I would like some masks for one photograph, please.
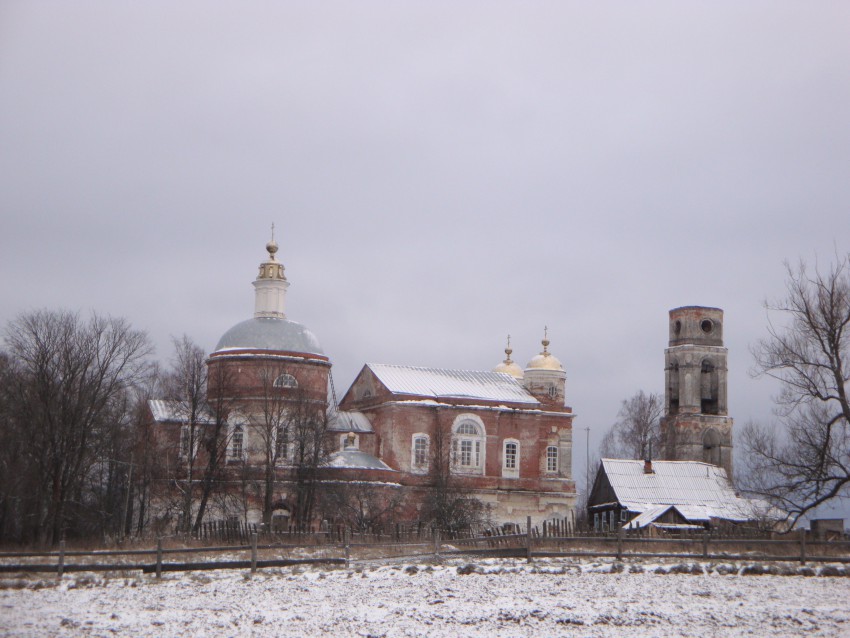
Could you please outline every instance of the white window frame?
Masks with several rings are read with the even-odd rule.
[[[283,373],[277,377],[273,383],[273,387],[277,388],[294,389],[298,388],[298,382],[296,378],[292,375],[287,373]]]
[[[228,462],[244,461],[248,459],[248,421],[240,415],[233,418],[227,429],[227,458]],[[236,447],[236,433],[242,434],[240,448]]]
[[[411,440],[411,469],[412,473],[423,474],[428,472],[430,464],[430,437],[428,434],[419,432],[412,435]],[[424,458],[417,458],[417,443],[424,440]]]
[[[502,476],[508,478],[518,478],[520,473],[520,458],[521,444],[519,440],[511,438],[503,440],[502,453]],[[511,445],[513,448],[512,454],[510,449]]]
[[[547,473],[553,474],[559,472],[560,452],[557,445],[547,445],[545,452],[545,469]]]
[[[294,449],[291,438],[286,433],[286,426],[281,423],[275,428],[274,435],[274,442],[276,457],[276,464],[280,466],[292,464]]]
[[[245,426],[238,422],[230,431],[230,454],[227,454],[231,461],[245,461]]]
[[[486,460],[486,430],[480,418],[471,414],[465,414],[457,417],[452,428],[452,468],[455,473],[481,475],[485,474]]]
[[[178,451],[180,459],[188,461],[190,457],[193,459],[196,457],[199,445],[200,427],[196,423],[194,433],[194,440],[191,446],[191,455],[189,450],[190,444],[191,429],[189,424],[182,425],[180,430],[179,447]]]

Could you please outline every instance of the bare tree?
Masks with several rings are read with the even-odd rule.
[[[753,348],[755,363],[754,373],[778,379],[781,383],[781,392],[777,399],[777,413],[783,426],[780,430],[750,423],[742,436],[747,469],[744,487],[749,491],[764,497],[796,518],[837,496],[845,494],[850,483],[850,402],[847,397],[850,373],[850,253],[839,258],[828,270],[810,269],[802,262],[796,267],[787,266],[786,299],[766,305],[769,315],[768,336]],[[774,323],[774,317],[786,320],[781,324]]]
[[[313,516],[313,512],[316,502],[320,468],[326,461],[329,455],[327,436],[329,421],[326,402],[314,399],[299,387],[286,406],[286,430],[291,438],[292,453],[287,452],[291,459],[292,465],[293,499],[294,503],[293,516],[296,524],[302,527],[308,526]]]
[[[150,399],[162,395],[161,385],[163,376],[158,365],[154,363],[149,369],[148,373],[135,388],[135,395],[133,403],[130,466],[132,474],[124,509],[124,535],[130,535],[134,532],[133,521],[136,521],[135,534],[141,535],[149,522],[151,499],[153,495],[153,484],[156,477],[165,474],[159,470],[161,456],[156,442],[154,425],[150,420],[147,406]]]
[[[27,470],[34,470],[34,481],[25,498],[34,505],[35,525],[42,541],[58,542],[66,526],[81,522],[70,510],[81,502],[86,480],[102,449],[109,430],[127,416],[127,391],[143,371],[151,349],[145,333],[133,330],[125,320],[95,316],[83,322],[75,313],[39,311],[20,316],[7,327],[8,355],[14,360],[15,372],[8,397],[14,421],[27,424],[27,440],[21,451]]]
[[[438,423],[432,432],[430,443],[429,476],[429,489],[424,503],[423,518],[431,522],[439,529],[451,534],[472,529],[487,522],[488,513],[483,503],[472,496],[463,484],[462,478],[455,475],[453,469],[457,462],[450,429],[447,425]]]
[[[179,532],[188,533],[192,525],[192,510],[197,479],[199,444],[209,420],[209,411],[207,407],[207,372],[205,351],[184,334],[180,339],[173,338],[174,353],[171,368],[165,377],[164,383],[166,396],[176,407],[176,411],[184,424],[180,434],[180,458],[186,465],[181,469],[184,479],[175,483],[182,492]]]
[[[26,415],[20,411],[16,399],[15,387],[22,373],[16,361],[4,351],[0,356],[0,438],[4,442],[0,447],[0,538],[19,542],[34,537],[38,515],[35,498],[36,494],[35,489],[40,483],[37,468],[28,458],[28,445],[29,437],[26,424]]]
[[[294,439],[294,423],[287,409],[287,404],[293,399],[292,392],[299,392],[289,380],[294,378],[283,365],[269,364],[259,369],[260,390],[255,413],[252,418],[253,430],[256,434],[260,447],[262,470],[262,521],[270,529],[274,507],[274,496],[278,464],[283,461]],[[302,400],[301,395],[294,397],[296,404]],[[300,410],[296,409],[293,413],[297,414]]]
[[[379,530],[392,523],[396,518],[403,504],[404,494],[402,490],[379,486],[367,481],[338,481],[323,483],[320,506],[323,517],[328,520],[339,522],[354,530],[361,532],[367,532]]]
[[[600,446],[600,456],[610,458],[641,459],[653,451],[660,452],[660,421],[664,411],[664,401],[660,395],[652,393],[648,394],[641,390],[630,398],[623,400],[617,421],[605,435]]]
[[[234,396],[234,381],[231,367],[219,365],[209,368],[207,382],[207,407],[209,415],[200,442],[205,453],[206,464],[203,469],[202,473],[198,506],[192,531],[196,533],[200,530],[214,488],[224,482],[227,457],[227,451],[230,438],[229,422],[236,400]]]

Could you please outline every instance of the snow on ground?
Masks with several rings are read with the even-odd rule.
[[[125,575],[69,574],[62,579],[8,578],[0,581],[0,636],[226,636],[249,635],[306,636],[535,636],[764,636],[850,636],[850,577],[786,575],[741,575],[740,565],[624,565],[618,565],[543,559],[530,566],[520,561],[488,559],[465,568],[463,563],[367,566],[348,569],[264,569],[250,578],[245,572],[224,571],[165,574],[159,583],[152,576],[129,573]]]

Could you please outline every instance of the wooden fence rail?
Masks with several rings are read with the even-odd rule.
[[[707,533],[680,537],[650,538],[627,534],[622,529],[615,533],[578,533],[572,525],[548,524],[539,530],[528,522],[523,534],[517,526],[488,530],[476,535],[453,534],[431,529],[415,536],[399,533],[383,536],[379,534],[358,534],[342,529],[339,542],[329,543],[327,532],[312,538],[304,537],[302,543],[278,542],[259,544],[259,532],[251,532],[248,544],[221,545],[202,547],[163,547],[163,538],[157,539],[157,548],[83,551],[67,551],[63,540],[57,552],[0,552],[0,573],[29,572],[52,572],[61,578],[64,572],[141,570],[161,577],[162,571],[187,571],[217,569],[251,569],[321,564],[330,565],[349,565],[351,561],[402,559],[438,559],[451,556],[523,557],[532,562],[533,558],[554,557],[636,559],[688,559],[732,561],[782,561],[850,563],[850,541],[811,541],[803,534],[776,539],[735,537]],[[250,551],[250,560],[220,560],[165,562],[164,557],[199,553],[214,554]],[[155,562],[98,562],[105,557],[155,556]],[[5,562],[22,558],[54,558],[56,562]],[[264,538],[298,540],[298,535],[262,534]],[[294,551],[315,554],[305,558],[280,555]],[[66,564],[66,558],[87,558],[91,561]],[[260,551],[279,555],[258,557]]]

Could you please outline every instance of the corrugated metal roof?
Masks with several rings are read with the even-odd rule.
[[[656,505],[642,512],[636,517],[629,521],[625,527],[628,529],[639,529],[647,526],[668,511],[674,505]]]
[[[149,400],[148,404],[155,421],[160,422],[184,423],[189,419],[190,411],[188,404],[184,402],[172,400]],[[212,423],[213,419],[206,406],[202,406],[196,415],[196,422],[201,423]]]
[[[483,371],[452,370],[383,364],[367,364],[367,366],[391,393],[436,398],[463,398],[539,405],[538,401],[513,377],[506,373]]]
[[[709,520],[713,518],[737,521],[751,520],[756,516],[753,503],[736,495],[723,469],[706,463],[691,461],[652,461],[653,474],[644,474],[644,460],[602,459],[603,468],[619,502],[631,511],[645,512],[659,505],[673,505],[689,520]]]
[[[374,431],[371,423],[363,413],[355,411],[339,411],[331,414],[328,428],[330,431],[349,432],[372,432]]]

